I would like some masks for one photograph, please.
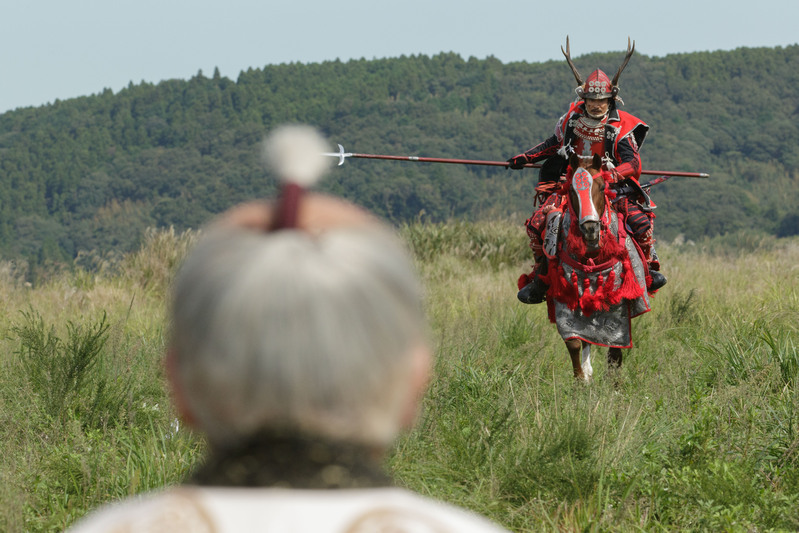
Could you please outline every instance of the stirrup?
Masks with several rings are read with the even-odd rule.
[[[667,278],[660,272],[656,270],[650,270],[650,276],[652,280],[650,284],[647,288],[648,291],[652,292],[657,290],[663,287],[667,282]]]
[[[533,280],[517,292],[517,297],[522,303],[529,304],[535,304],[542,303],[545,299],[548,287],[537,275]]]

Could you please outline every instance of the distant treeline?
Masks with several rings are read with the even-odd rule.
[[[200,72],[192,79],[133,84],[115,94],[110,90],[37,108],[20,109],[0,115],[0,257],[29,259],[32,263],[70,261],[82,252],[129,251],[137,245],[146,226],[194,228],[237,201],[274,194],[275,182],[259,161],[258,143],[272,127],[288,122],[316,124],[335,143],[355,152],[503,160],[544,140],[573,98],[574,78],[564,61],[503,63],[494,58],[479,60],[450,53],[433,56],[269,66],[243,71],[235,82],[214,72],[210,78]],[[650,124],[651,132],[641,151],[645,169],[710,172],[711,180],[675,178],[654,188],[659,238],[711,236],[751,228],[776,236],[799,233],[799,45],[785,47],[674,55],[658,58],[635,54],[619,82],[626,109]],[[320,188],[347,197],[395,223],[514,217],[521,223],[530,211],[537,171],[382,161],[352,160],[331,172]],[[580,56],[574,61],[584,75],[597,67],[613,74],[624,56],[621,52]]]

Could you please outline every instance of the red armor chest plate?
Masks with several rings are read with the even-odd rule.
[[[591,141],[578,137],[577,137],[573,146],[577,155],[584,158],[590,158],[595,154],[604,157],[604,143],[600,141]]]
[[[577,155],[583,157],[590,157],[596,154],[603,158],[605,154],[604,139],[606,119],[601,121],[586,120],[582,117],[574,120],[573,129],[575,136],[573,147]]]

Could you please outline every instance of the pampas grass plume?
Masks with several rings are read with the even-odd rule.
[[[330,164],[330,158],[320,155],[330,150],[326,140],[314,127],[303,125],[285,125],[274,130],[264,141],[262,155],[264,162],[273,169],[282,181],[294,183],[306,188],[316,184]]]

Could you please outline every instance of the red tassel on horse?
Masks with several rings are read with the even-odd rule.
[[[564,303],[571,309],[577,309],[579,293],[577,289],[577,279],[576,274],[572,271],[571,283],[567,280],[565,272],[561,263],[556,266],[550,265],[549,272],[545,280],[550,288],[548,294],[548,300],[556,299]]]
[[[640,297],[644,294],[644,288],[639,284],[632,267],[629,257],[626,257],[622,263],[623,267],[623,281],[618,293],[620,298],[633,299]]]

